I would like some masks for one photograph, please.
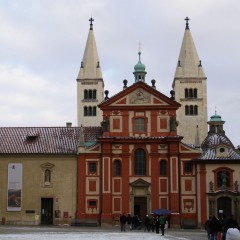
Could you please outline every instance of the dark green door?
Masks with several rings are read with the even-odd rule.
[[[41,201],[41,224],[44,225],[49,225],[53,224],[53,198],[42,198]]]

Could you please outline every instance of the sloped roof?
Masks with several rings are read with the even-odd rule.
[[[209,134],[203,142],[201,146],[202,150],[202,155],[200,159],[203,160],[240,160],[240,155],[235,149],[232,143],[229,139],[225,134],[219,134],[213,133],[215,134]],[[219,146],[224,146],[228,148],[228,157],[217,157],[216,154],[216,147],[218,147]]]
[[[2,127],[0,130],[0,154],[76,154],[76,150],[78,145],[80,134],[80,128],[76,127]],[[83,133],[84,131],[84,140],[94,142],[97,138],[100,135],[101,129],[100,127],[85,127]]]

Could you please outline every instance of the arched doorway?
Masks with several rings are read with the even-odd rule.
[[[221,219],[223,215],[228,216],[230,216],[232,213],[232,202],[231,198],[227,197],[221,197],[217,199],[217,212],[218,216],[216,216],[220,219]]]

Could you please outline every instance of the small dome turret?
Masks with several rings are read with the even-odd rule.
[[[136,82],[140,81],[145,82],[145,77],[146,73],[145,70],[145,66],[141,61],[141,53],[140,51],[138,52],[139,58],[139,59],[138,63],[134,66],[134,70],[133,74],[135,75],[135,82]]]

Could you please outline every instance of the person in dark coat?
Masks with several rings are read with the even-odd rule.
[[[132,218],[130,214],[128,214],[126,219],[129,230],[132,230]]]
[[[150,217],[150,221],[149,225],[151,226],[149,226],[152,232],[156,231],[155,230],[155,218],[156,217],[152,216]]]
[[[165,219],[164,215],[161,215],[159,219],[160,226],[161,230],[163,236],[164,234],[165,227],[166,221],[166,217]]]
[[[122,231],[126,232],[125,231],[125,227],[127,218],[124,213],[120,216],[121,232]]]
[[[222,226],[219,220],[214,216],[213,216],[210,222],[210,230],[211,240],[213,240],[217,239],[217,235],[219,231],[220,233],[222,230]]]
[[[155,220],[155,224],[156,234],[159,234],[159,230],[160,226],[159,216],[157,216]]]
[[[148,215],[146,215],[144,221],[144,229],[145,233],[147,230],[149,233],[150,229],[150,219]]]
[[[211,231],[210,226],[212,218],[210,215],[209,219],[206,220],[205,225],[205,229],[207,232],[207,236],[209,240],[210,238]]]

